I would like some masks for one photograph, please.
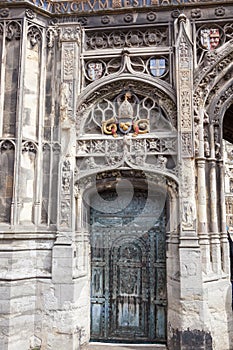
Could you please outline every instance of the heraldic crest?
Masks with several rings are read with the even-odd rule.
[[[134,138],[140,134],[144,134],[149,132],[149,119],[142,119],[134,120],[134,112],[133,105],[129,101],[131,97],[131,92],[126,92],[124,95],[124,99],[122,103],[120,103],[118,111],[118,116],[113,117],[107,120],[102,122],[102,131],[104,134],[111,135],[116,138],[120,134],[124,135],[129,134],[132,130]]]

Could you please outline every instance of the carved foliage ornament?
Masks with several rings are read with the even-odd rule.
[[[126,31],[101,32],[95,32],[86,34],[86,49],[89,50],[113,48],[133,47],[154,46],[167,45],[168,41],[167,28],[163,28],[161,29],[150,29],[144,32],[137,30],[133,30],[125,32]]]
[[[64,74],[66,79],[69,79],[69,77],[73,78],[74,64],[74,48],[65,48],[64,51]]]

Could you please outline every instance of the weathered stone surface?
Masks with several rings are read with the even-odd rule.
[[[233,350],[233,330],[228,237],[226,233],[226,221],[231,231],[233,210],[232,191],[233,186],[232,145],[222,142],[222,136],[231,142],[233,36],[233,2],[179,1],[98,1],[92,2],[34,1],[9,1],[2,0],[0,12],[0,286],[0,350],[98,350],[110,349]],[[90,339],[99,340],[99,343],[89,343]],[[227,194],[225,207],[224,182]]]

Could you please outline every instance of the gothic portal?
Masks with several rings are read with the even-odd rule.
[[[229,247],[226,224],[233,233],[232,107],[233,103],[233,1],[210,2],[199,0],[66,0],[24,0],[20,1],[2,0],[0,7],[0,159],[0,350],[57,349],[78,350],[91,349],[91,343],[134,344],[169,350],[233,350],[232,316]]]

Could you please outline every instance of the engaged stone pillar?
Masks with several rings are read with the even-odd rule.
[[[178,115],[178,131],[181,141],[179,153],[180,169],[180,237],[179,253],[180,261],[180,306],[178,322],[172,326],[172,334],[169,349],[187,349],[183,336],[188,330],[191,343],[197,343],[195,329],[204,330],[203,307],[203,289],[201,263],[201,253],[199,245],[196,224],[196,216],[195,177],[195,168],[193,144],[193,105],[192,96],[193,62],[193,46],[191,40],[190,24],[184,15],[180,15],[176,23],[177,27],[176,52],[176,72]],[[179,339],[177,345],[177,335],[179,332]]]
[[[75,210],[74,187],[74,179],[76,140],[75,118],[76,110],[78,67],[80,56],[81,30],[79,25],[75,24],[73,25],[61,24],[58,29],[61,60],[61,78],[59,95],[58,99],[60,103],[60,126],[61,156],[59,169],[60,177],[58,208],[59,217],[58,220],[58,231],[53,251],[52,278],[55,289],[55,297],[57,298],[58,308],[55,312],[53,326],[56,331],[52,331],[49,343],[53,349],[63,349],[65,344],[67,350],[79,349],[80,334],[82,322],[78,308],[78,295],[84,287],[80,281],[81,287],[78,288],[74,275],[77,252],[75,244]]]
[[[198,154],[196,159],[197,169],[197,187],[198,199],[197,203],[198,209],[198,229],[199,241],[201,249],[202,257],[202,268],[203,272],[207,274],[211,271],[210,260],[210,245],[208,231],[207,205],[206,190],[206,162],[204,148],[204,132],[203,128],[204,116],[204,109],[202,105],[202,101],[199,101],[200,106],[198,111],[199,117],[198,136],[199,142],[199,146],[197,150]]]

